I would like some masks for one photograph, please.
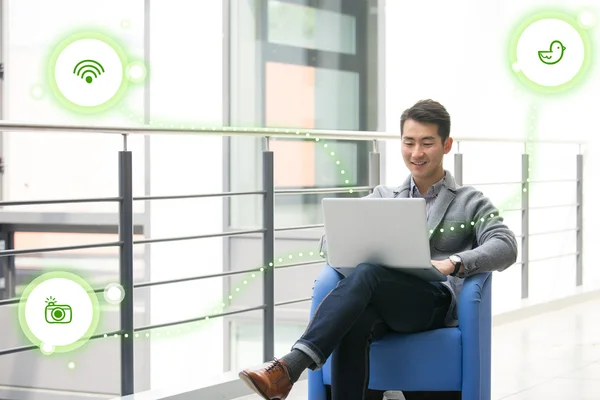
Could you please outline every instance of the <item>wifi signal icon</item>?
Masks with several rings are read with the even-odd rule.
[[[102,65],[98,62],[94,60],[83,60],[76,64],[73,73],[79,76],[83,79],[89,84],[93,83],[93,79],[97,78],[100,75],[105,71]]]

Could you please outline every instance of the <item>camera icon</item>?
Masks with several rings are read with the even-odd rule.
[[[47,301],[47,305],[45,308],[45,319],[47,323],[52,324],[69,324],[72,320],[72,311],[71,306],[67,305],[60,305],[55,303],[56,300],[50,297]]]

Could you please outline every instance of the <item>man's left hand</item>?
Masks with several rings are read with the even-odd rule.
[[[431,260],[432,265],[437,269],[443,274],[447,276],[451,274],[454,270],[455,266],[449,258],[448,259],[436,261],[437,260]]]

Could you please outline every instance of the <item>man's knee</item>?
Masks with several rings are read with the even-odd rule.
[[[375,325],[381,321],[377,313],[372,305],[369,305],[361,314],[352,326],[347,335],[354,338],[367,338],[370,336]]]
[[[359,349],[363,345],[369,344],[382,338],[389,330],[385,322],[381,318],[377,312],[369,316],[368,311],[364,315],[359,318],[343,339],[345,344],[350,347],[359,345]]]
[[[365,263],[361,263],[355,268],[355,272],[354,273],[362,277],[367,276],[371,277],[372,276],[377,276],[383,273],[385,273],[385,268],[375,264]]]

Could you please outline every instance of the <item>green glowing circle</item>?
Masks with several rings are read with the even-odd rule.
[[[94,39],[103,42],[109,46],[115,51],[119,58],[122,66],[122,74],[125,78],[125,68],[128,64],[128,59],[122,47],[113,39],[107,35],[96,32],[82,32],[70,35],[64,39],[55,47],[50,56],[48,63],[48,85],[51,91],[58,100],[62,106],[72,111],[83,114],[93,114],[103,112],[111,108],[120,102],[127,89],[128,83],[128,79],[122,79],[121,84],[113,96],[105,102],[96,106],[81,106],[71,101],[61,92],[56,81],[56,64],[59,56],[68,46],[77,41],[84,39]],[[91,83],[91,76],[90,80],[86,79],[86,83]]]
[[[546,94],[552,94],[565,92],[573,89],[581,84],[584,79],[588,76],[592,59],[592,47],[591,42],[585,30],[581,27],[576,18],[572,17],[565,13],[557,11],[546,11],[531,15],[518,22],[513,34],[510,40],[509,48],[508,67],[520,83],[535,92]],[[541,85],[527,78],[518,66],[517,51],[518,44],[522,35],[528,27],[535,23],[547,19],[555,19],[569,24],[579,35],[583,43],[584,53],[583,62],[579,70],[573,78],[567,82],[556,86],[547,86]]]
[[[127,79],[134,83],[138,83],[143,82],[146,78],[147,74],[147,70],[146,66],[143,62],[137,61],[133,61],[126,66],[126,75],[125,75]]]
[[[33,85],[30,90],[30,94],[34,99],[38,100],[44,97],[45,93],[45,91],[42,85],[36,84],[37,85]]]
[[[18,316],[20,325],[23,332],[29,341],[33,344],[39,347],[44,354],[60,353],[64,353],[72,351],[84,345],[95,332],[97,328],[99,316],[99,303],[96,295],[90,285],[82,278],[77,275],[68,272],[58,271],[46,273],[36,278],[25,288],[18,305]],[[27,322],[26,313],[27,300],[35,289],[43,283],[58,278],[67,279],[80,286],[87,292],[92,306],[91,321],[87,330],[79,340],[67,345],[56,345],[45,343],[33,333]],[[53,314],[57,320],[64,318],[65,314],[62,310],[58,310],[58,314]]]

